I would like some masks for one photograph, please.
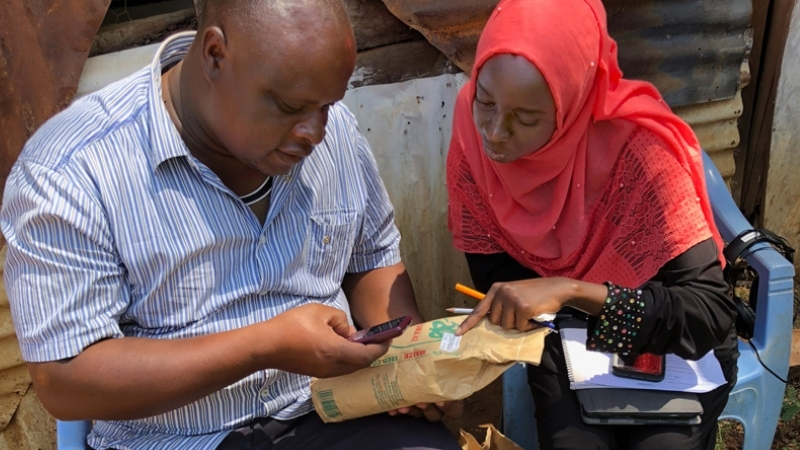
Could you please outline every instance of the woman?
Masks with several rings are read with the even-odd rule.
[[[721,269],[721,239],[714,225],[704,183],[699,144],[690,127],[671,112],[653,85],[623,79],[616,59],[616,44],[607,34],[605,12],[600,0],[504,0],[496,7],[481,36],[471,78],[458,95],[448,162],[449,225],[456,247],[465,252],[475,286],[488,294],[461,326],[462,334],[488,313],[490,321],[506,328],[531,329],[530,317],[564,309],[588,320],[587,348],[604,352],[673,354],[695,360],[714,350],[729,383],[700,397],[704,410],[700,426],[595,426],[584,424],[574,392],[570,388],[558,333],[548,335],[541,365],[529,368],[529,382],[535,399],[539,440],[543,449],[713,449],[717,421],[735,379],[737,351],[734,328],[735,307],[729,298]]]

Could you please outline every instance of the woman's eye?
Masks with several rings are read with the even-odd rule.
[[[481,100],[480,98],[476,97],[475,96],[475,101],[480,105],[489,107],[494,105],[494,103],[490,101],[486,100]]]
[[[517,112],[516,117],[517,121],[522,125],[526,127],[534,127],[540,123],[541,118],[536,115],[529,114],[527,113],[523,113]]]

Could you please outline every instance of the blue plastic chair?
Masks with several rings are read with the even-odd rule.
[[[785,379],[788,374],[792,337],[793,285],[794,268],[782,255],[767,244],[758,244],[745,260],[759,273],[758,302],[754,334],[752,341],[765,365]],[[776,429],[786,385],[765,370],[748,344],[739,340],[738,378],[720,419],[733,419],[740,422],[744,429],[744,450],[762,450],[770,448]],[[503,377],[503,430],[508,437],[527,450],[538,449],[533,403],[527,381],[526,369],[519,363],[507,371]],[[722,178],[708,155],[703,153],[707,187],[716,223],[724,240],[729,241],[745,230],[752,229],[733,201]]]
[[[85,450],[89,449],[86,440],[92,425],[90,421],[62,421],[58,420],[56,424],[57,432],[57,450]]]

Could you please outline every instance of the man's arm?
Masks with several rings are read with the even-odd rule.
[[[290,310],[270,320],[232,331],[185,339],[163,340],[126,337],[101,341],[90,346],[74,358],[59,361],[28,364],[37,393],[44,406],[56,417],[63,420],[118,420],[135,419],[163,413],[188,404],[227,386],[259,370],[270,368],[319,377],[328,377],[342,375],[368,366],[388,349],[388,344],[359,344],[345,340],[353,332],[343,312],[320,304],[309,304]]]
[[[413,323],[421,323],[423,320],[417,306],[411,280],[402,262],[396,264],[359,273],[352,273],[345,276],[342,286],[344,292],[348,299],[354,321],[363,328],[367,328],[407,314],[413,317]]]

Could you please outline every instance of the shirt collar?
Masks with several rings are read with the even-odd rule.
[[[172,158],[190,155],[188,149],[171,119],[162,99],[162,68],[178,62],[185,57],[194,39],[196,32],[191,31],[174,34],[168,37],[161,45],[156,53],[150,66],[151,70],[150,78],[151,84],[149,103],[152,127],[150,137],[153,159],[153,170],[165,161]]]

